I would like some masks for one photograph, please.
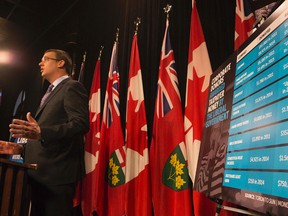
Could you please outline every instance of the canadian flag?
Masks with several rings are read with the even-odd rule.
[[[208,89],[212,72],[212,70],[205,40],[195,1],[192,1],[192,9],[190,29],[190,40],[188,60],[187,80],[186,87],[185,115],[184,119],[185,137],[187,152],[189,174],[193,182],[195,182],[195,178],[199,154],[205,115],[206,111],[206,104],[208,93]],[[193,191],[194,214],[197,216],[208,215],[215,215],[216,204],[210,200],[203,194],[197,191]]]
[[[195,1],[192,1],[192,9],[190,31],[190,40],[188,60],[187,80],[186,87],[185,116],[184,121],[186,146],[187,150],[189,174],[193,182],[195,182],[195,178],[197,167],[204,123],[206,112],[206,107],[210,78],[212,74],[212,69],[204,36]],[[193,198],[194,214],[195,216],[210,215],[216,215],[216,203],[207,198],[204,194],[193,190]],[[221,211],[221,216],[228,215],[230,216],[235,215],[233,212]],[[225,204],[231,205],[230,204],[225,202]]]
[[[195,179],[196,171],[199,153],[201,143],[203,124],[204,126],[204,119],[206,112],[206,104],[208,93],[208,89],[210,81],[210,77],[212,73],[212,69],[204,36],[196,5],[193,0],[192,10],[190,30],[190,42],[188,58],[188,64],[187,77],[186,90],[185,113],[184,125],[185,129],[185,137],[188,157],[189,173],[193,182]]]
[[[147,126],[145,105],[140,62],[137,38],[137,34],[135,34],[133,38],[131,51],[128,90],[126,112],[126,176],[126,201],[125,208],[127,216],[147,216],[152,215],[152,205],[151,194],[150,173],[149,166],[148,145]]]
[[[82,207],[82,212],[83,216],[88,216],[92,215],[92,211],[96,211],[96,198],[97,191],[96,193],[98,183],[97,176],[96,172],[99,167],[97,166],[100,147],[100,136],[101,102],[100,75],[100,56],[96,63],[94,74],[91,87],[89,101],[90,123],[90,128],[89,132],[85,136],[86,140],[85,145],[85,163],[86,175],[82,182],[82,197],[81,201]]]

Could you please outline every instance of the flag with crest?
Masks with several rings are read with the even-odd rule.
[[[235,13],[236,11],[235,18],[235,33],[234,50],[238,49],[243,42],[253,33],[253,25],[255,21],[254,15],[253,14],[249,6],[248,0],[236,0],[236,8]]]
[[[90,128],[89,132],[85,136],[85,163],[86,175],[82,182],[82,200],[81,198],[82,214],[84,216],[88,216],[92,215],[92,211],[96,211],[96,191],[98,183],[96,173],[98,166],[98,160],[100,145],[100,141],[101,107],[101,99],[100,76],[100,54],[96,64],[94,74],[90,91],[89,103],[90,123]]]
[[[166,215],[164,216],[175,215],[179,215],[183,216],[188,215],[192,215],[192,200],[191,181],[188,174],[186,150],[184,139],[184,131],[182,109],[181,104],[181,100],[178,88],[178,80],[176,71],[173,51],[171,47],[169,32],[169,22],[167,18],[165,32],[161,52],[160,68],[159,69],[157,95],[155,106],[152,141],[150,151],[150,156],[152,191],[152,196],[154,212],[155,216]]]
[[[103,115],[100,136],[100,147],[97,174],[97,202],[96,206],[97,210],[97,215],[102,216],[117,216],[125,214],[125,201],[124,197],[125,181],[125,158],[126,151],[124,145],[124,139],[121,124],[120,114],[119,87],[119,76],[117,64],[117,42],[115,42],[113,47],[108,75],[106,91],[104,102]]]
[[[151,185],[150,182],[149,159],[148,152],[148,142],[147,129],[146,114],[141,70],[137,38],[137,34],[135,34],[133,38],[131,51],[128,89],[126,113],[126,177],[126,216],[148,216],[152,215]]]

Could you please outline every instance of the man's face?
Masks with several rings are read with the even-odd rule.
[[[59,61],[56,57],[56,53],[52,52],[46,52],[43,56],[40,63],[39,63],[41,75],[47,79],[48,78],[52,76],[53,76],[53,74],[57,72],[58,65],[60,60]]]

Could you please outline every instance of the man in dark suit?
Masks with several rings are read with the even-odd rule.
[[[43,98],[34,118],[27,112],[27,121],[16,119],[10,125],[10,131],[14,138],[23,137],[29,139],[24,149],[24,159],[26,163],[37,164],[37,170],[33,170],[28,172],[32,194],[32,215],[41,216],[71,215],[72,205],[74,195],[77,182],[82,178],[85,173],[84,164],[84,149],[83,136],[89,129],[88,97],[85,89],[81,83],[71,79],[68,75],[71,70],[72,61],[68,54],[64,51],[55,49],[50,49],[45,52],[39,65],[41,69],[41,74],[51,84]],[[3,142],[0,144],[8,146],[11,143]]]

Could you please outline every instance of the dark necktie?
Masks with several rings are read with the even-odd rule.
[[[52,90],[54,86],[52,84],[50,85],[49,86],[46,92],[42,98],[41,100],[40,107],[42,106],[52,91]]]

